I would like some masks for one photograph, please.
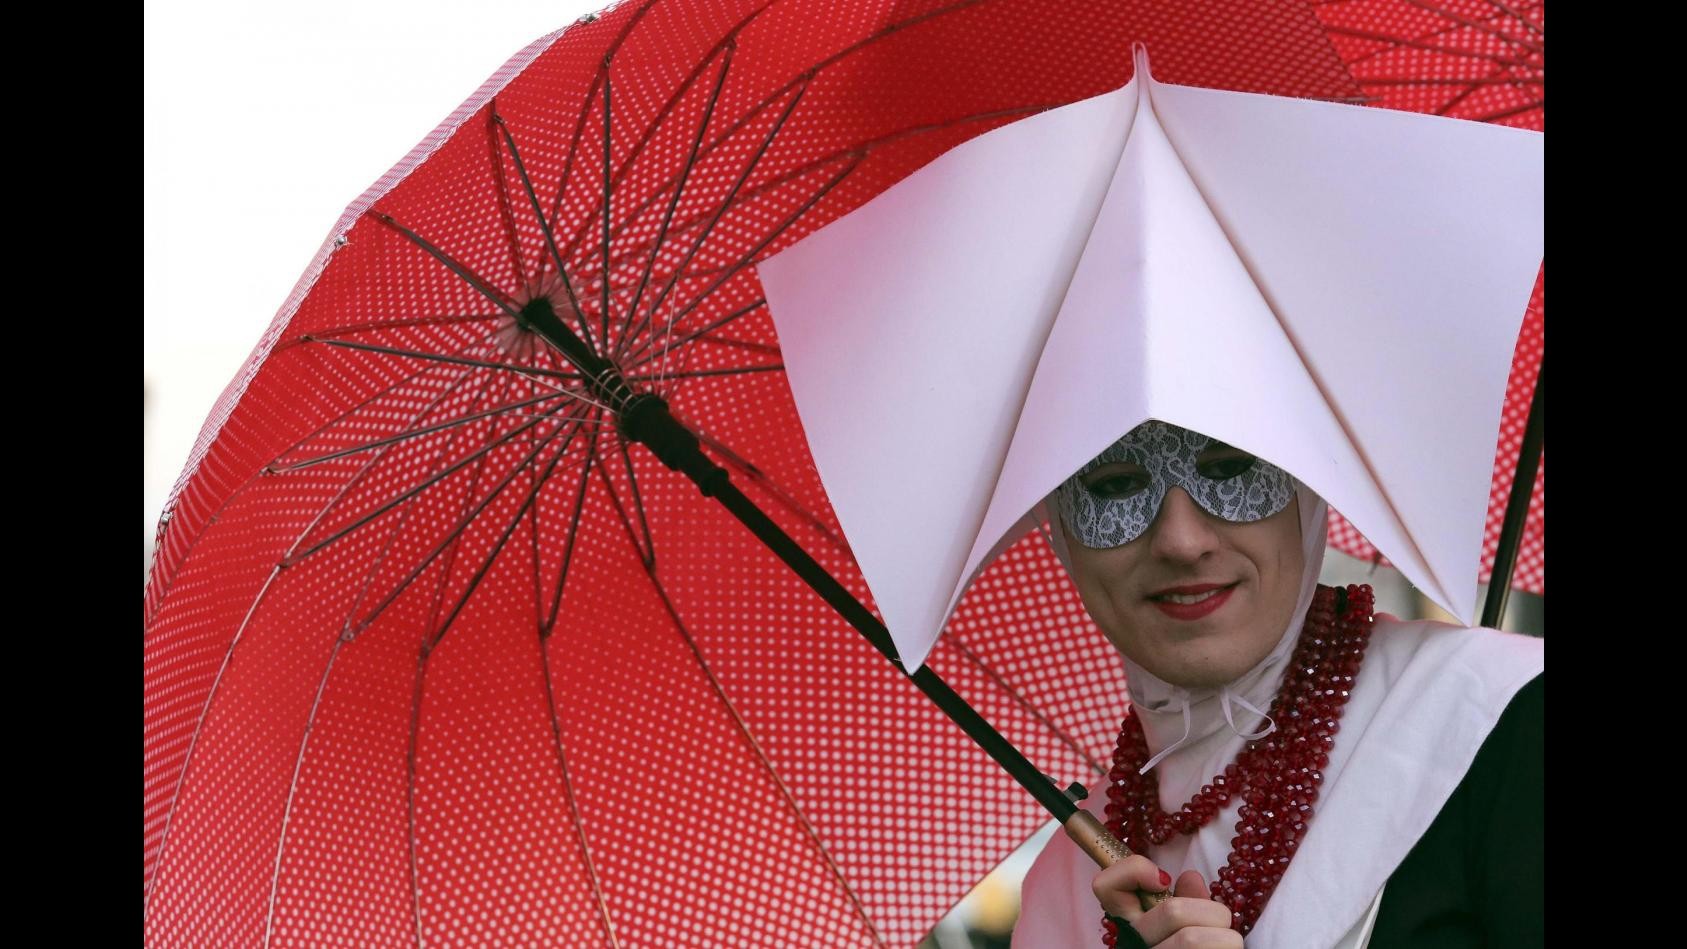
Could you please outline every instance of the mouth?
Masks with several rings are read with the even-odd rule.
[[[1239,581],[1228,584],[1208,583],[1170,587],[1147,594],[1149,599],[1158,602],[1169,602],[1183,604],[1191,604],[1201,602],[1221,592],[1237,585]]]
[[[1166,588],[1150,593],[1147,599],[1169,617],[1181,620],[1194,620],[1199,619],[1219,609],[1229,598],[1231,593],[1240,581],[1227,584],[1209,583],[1185,585]]]

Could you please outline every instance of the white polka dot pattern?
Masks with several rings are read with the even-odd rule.
[[[145,941],[160,946],[289,945],[910,945],[1045,818],[1026,795],[728,515],[617,432],[568,364],[507,313],[540,295],[638,388],[662,392],[744,490],[862,599],[867,596],[806,450],[752,263],[857,206],[957,143],[1010,120],[1115,88],[1127,80],[1131,42],[1146,41],[1166,82],[1339,99],[1361,95],[1313,11],[1289,0],[1120,1],[1047,8],[1024,0],[679,0],[625,3],[528,47],[349,210],[206,425],[168,507],[145,597]],[[930,664],[1059,783],[1100,775],[1124,699],[1119,658],[1092,627],[1059,565],[1035,535],[1006,551],[962,602]]]

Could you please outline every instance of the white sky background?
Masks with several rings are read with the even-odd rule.
[[[301,0],[281,5],[243,0],[174,0],[145,4],[144,129],[144,512],[147,549],[164,501],[217,397],[244,361],[346,206],[401,158],[509,58],[532,41],[606,5],[609,0]]]

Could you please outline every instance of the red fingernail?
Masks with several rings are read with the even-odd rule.
[[[1169,873],[1163,870],[1159,870],[1159,881],[1162,886],[1168,886],[1172,883],[1172,878]]]

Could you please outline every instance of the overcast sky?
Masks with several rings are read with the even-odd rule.
[[[301,0],[284,4],[232,0],[175,0],[145,4],[144,135],[144,225],[145,531],[148,543],[165,500],[216,397],[235,374],[343,210],[460,104],[494,71],[528,43],[606,5],[607,0],[405,0]]]

